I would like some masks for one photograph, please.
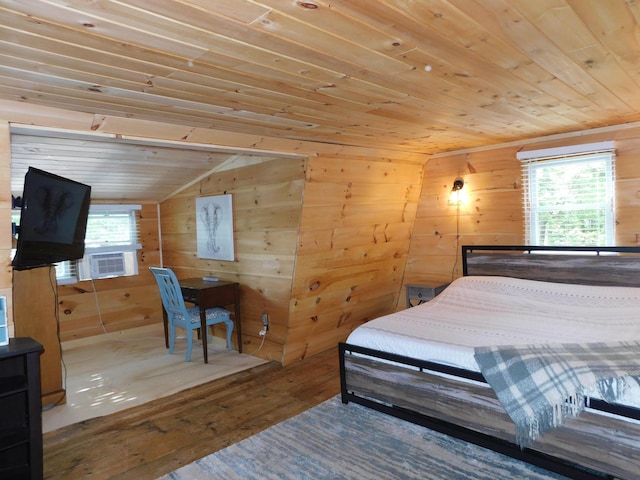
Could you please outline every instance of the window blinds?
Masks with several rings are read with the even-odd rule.
[[[518,158],[522,163],[523,206],[524,210],[526,241],[532,245],[547,245],[551,246],[568,245],[614,245],[614,193],[615,171],[615,146],[613,142],[596,143],[518,153]]]

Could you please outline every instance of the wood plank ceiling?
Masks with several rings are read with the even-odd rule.
[[[292,139],[433,153],[640,121],[640,1],[630,0],[207,0],[0,0],[0,98],[61,108]]]
[[[12,135],[11,148],[11,192],[16,197],[21,195],[26,171],[31,166],[87,184],[92,186],[92,201],[130,201],[155,203],[169,197],[203,177],[217,171],[264,162],[273,159],[273,155],[250,154],[242,152],[218,151],[210,148],[182,147],[150,141],[126,140],[73,134],[64,135],[58,131],[54,138],[46,132],[35,132],[18,128]]]

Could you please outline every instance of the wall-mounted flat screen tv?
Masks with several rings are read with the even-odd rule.
[[[86,185],[30,166],[25,176],[22,199],[20,222],[17,232],[17,242],[16,251],[12,264],[15,269],[21,270],[53,264],[62,261],[82,258],[84,254],[84,244],[90,201],[91,187]]]

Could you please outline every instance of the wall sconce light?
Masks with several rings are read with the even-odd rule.
[[[464,180],[459,177],[454,180],[450,195],[449,197],[448,204],[452,206],[458,206],[464,203],[466,198],[466,195],[463,189],[464,185]]]

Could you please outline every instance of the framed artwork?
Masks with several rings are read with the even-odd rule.
[[[197,254],[198,258],[214,259],[231,261],[235,260],[234,251],[232,194],[196,198],[196,205],[197,227],[196,231],[197,239]]]

